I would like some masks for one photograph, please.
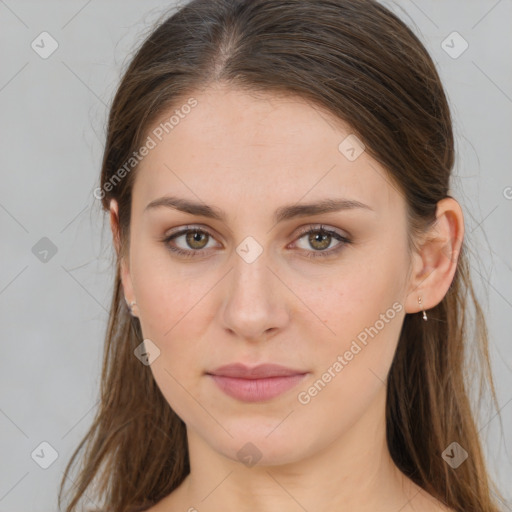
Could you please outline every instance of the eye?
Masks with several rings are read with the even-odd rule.
[[[306,243],[310,247],[302,248],[307,258],[328,257],[338,253],[346,245],[352,243],[348,238],[335,231],[321,225],[313,228],[309,226],[302,230],[297,240],[308,237]],[[214,236],[208,231],[199,227],[189,226],[185,226],[184,228],[165,237],[161,240],[168,249],[174,253],[187,258],[197,257],[205,256],[201,253],[207,253],[208,243]],[[331,245],[334,239],[338,242],[333,249],[327,250]],[[182,238],[183,239],[181,248],[176,242]],[[314,250],[310,250],[311,246]]]
[[[213,237],[207,230],[188,226],[166,237],[162,241],[168,249],[175,253],[185,257],[193,257],[200,256],[206,247],[207,248],[208,243]],[[182,243],[186,245],[184,247],[180,247],[176,245],[176,241],[183,237],[184,239]]]
[[[313,252],[306,248],[306,257],[311,258],[332,256],[342,250],[344,246],[351,243],[351,240],[334,230],[327,229],[321,225],[312,229],[310,226],[300,233],[298,240],[306,237],[306,244],[313,248]],[[329,250],[325,250],[330,246],[333,239],[339,242],[334,249]]]

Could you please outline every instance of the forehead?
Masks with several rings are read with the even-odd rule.
[[[189,96],[196,101],[194,108],[186,108],[187,99],[166,112],[149,128],[148,135],[154,141],[154,146],[137,167],[134,193],[143,207],[154,198],[167,194],[187,196],[229,209],[228,200],[242,199],[277,207],[284,202],[321,199],[327,197],[346,197],[369,204],[375,211],[403,207],[399,191],[394,188],[385,170],[357,143],[348,124],[299,97],[268,93],[255,94],[226,87],[213,87]],[[349,160],[346,150],[355,142],[355,152]]]

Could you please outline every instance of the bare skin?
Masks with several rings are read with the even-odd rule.
[[[135,302],[134,313],[140,320],[143,333],[161,351],[150,367],[165,398],[187,426],[191,473],[175,491],[151,508],[151,512],[197,511],[254,512],[336,511],[429,512],[449,510],[403,475],[392,461],[385,439],[385,409],[386,381],[405,314],[425,311],[439,303],[447,292],[454,275],[464,228],[462,211],[456,200],[447,197],[438,203],[437,222],[420,249],[408,256],[406,202],[391,184],[384,169],[364,151],[351,162],[339,148],[351,128],[298,98],[271,96],[260,97],[219,85],[193,95],[199,104],[141,161],[133,188],[130,252],[122,261],[122,278],[126,300]],[[250,403],[226,395],[206,372],[235,361],[251,366],[272,362],[303,371],[306,375],[299,384],[271,400]],[[278,207],[316,202],[328,198],[346,198],[368,206],[293,218],[276,223],[273,214]],[[222,220],[186,213],[162,206],[146,209],[149,203],[167,194],[221,208],[227,216]],[[306,228],[318,229],[320,224],[352,241],[345,244],[333,236],[324,243],[303,233]],[[202,239],[182,236],[165,245],[162,238],[187,226],[208,232]],[[235,250],[251,236],[251,251],[259,245],[262,253],[249,263]],[[353,341],[372,325],[378,330],[355,353]],[[116,201],[111,204],[112,235],[119,251]],[[249,466],[238,453],[244,446],[258,461]],[[198,255],[189,259],[170,251],[169,245]],[[324,385],[316,392],[310,388],[321,379]],[[306,257],[324,251],[329,256]],[[334,365],[340,355],[345,365]]]

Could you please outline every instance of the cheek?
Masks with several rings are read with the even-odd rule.
[[[330,336],[334,339],[345,339],[355,336],[358,332],[371,325],[397,301],[402,300],[402,270],[396,269],[397,265],[379,258],[379,261],[360,261],[353,265],[347,266],[347,270],[335,271],[331,274],[317,274],[313,280],[310,275],[301,282],[296,280],[293,287],[294,292],[308,308],[305,315],[301,313],[299,321],[303,322],[307,318],[311,322],[312,314],[331,330],[325,329],[325,338]],[[316,282],[316,286],[312,287],[312,282]]]
[[[142,330],[146,337],[153,337],[168,345],[176,335],[176,331],[182,330],[185,323],[189,329],[198,323],[191,322],[191,318],[200,314],[204,315],[205,297],[214,284],[214,276],[208,273],[199,273],[194,263],[189,265],[173,261],[172,256],[161,248],[139,247],[133,249],[132,258],[132,277],[140,313]]]
[[[348,378],[351,385],[364,385],[360,380],[369,377],[385,380],[395,352],[404,316],[403,295],[405,264],[398,259],[398,248],[389,247],[389,252],[380,252],[377,257],[359,258],[358,262],[350,265],[350,271],[334,273],[331,279],[320,280],[323,284],[312,290],[308,285],[311,281],[305,282],[297,291],[318,318],[313,318],[309,312],[301,317],[304,332],[309,333],[308,337],[320,341],[315,345],[317,377],[330,369],[331,373],[345,377],[337,377],[338,383]],[[339,355],[344,360],[337,365],[338,373],[332,367],[338,360]],[[312,325],[316,325],[315,332],[323,334],[312,337]],[[324,380],[329,380],[328,374]]]
[[[202,344],[205,337],[204,330],[211,322],[208,293],[215,283],[214,276],[210,275],[197,276],[193,279],[177,271],[178,266],[169,261],[162,264],[154,261],[152,265],[141,265],[135,268],[137,301],[140,308],[140,319],[143,338],[148,338],[158,347],[160,354],[151,364],[150,369],[157,384],[166,400],[175,412],[185,421],[194,423],[208,421],[202,415],[201,409],[194,397],[197,392],[195,385],[206,367],[205,360],[208,355]]]
[[[157,384],[168,402],[178,415],[183,418],[188,418],[191,411],[196,411],[197,405],[190,393],[197,394],[196,386],[203,373],[208,368],[208,361],[217,347],[213,347],[209,342],[207,330],[215,317],[212,298],[215,291],[214,287],[218,277],[210,273],[192,273],[192,264],[186,276],[180,270],[180,266],[168,261],[161,263],[154,261],[152,265],[141,265],[133,269],[137,280],[137,301],[139,305],[141,328],[144,339],[150,339],[158,348],[160,352],[159,356],[151,365],[151,370]]]
[[[330,300],[324,302],[321,318],[326,319],[324,323],[324,334],[315,348],[318,363],[316,368],[321,374],[331,368],[341,355],[343,372],[348,377],[358,379],[358,374],[372,370],[384,380],[395,352],[403,318],[403,304],[397,299],[397,295],[385,290],[379,290],[376,283],[370,289],[372,296],[364,296],[361,288],[357,287],[357,293],[350,294],[348,287],[343,294],[331,294]],[[353,368],[349,373],[344,369],[349,367]],[[312,336],[311,327],[307,331]],[[339,366],[337,374],[342,372]]]
[[[385,385],[386,379],[395,353],[403,319],[403,306],[389,287],[386,279],[379,283],[373,280],[373,286],[364,289],[352,283],[345,288],[344,292],[332,293],[331,297],[336,299],[331,302],[329,315],[332,320],[328,326],[337,334],[324,337],[324,343],[318,343],[315,348],[315,368],[314,375],[298,389],[296,400],[303,422],[310,423],[310,428],[321,428],[327,437],[334,437],[342,430],[347,429],[365,413]]]

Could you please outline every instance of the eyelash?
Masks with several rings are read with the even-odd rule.
[[[298,240],[310,233],[319,233],[331,235],[337,240],[342,243],[338,244],[334,249],[320,251],[306,251],[306,258],[323,258],[331,256],[342,250],[344,246],[352,243],[351,240],[335,231],[327,229],[322,225],[312,228],[309,226],[299,233],[297,240]],[[164,237],[161,241],[172,252],[186,258],[191,258],[198,257],[203,250],[185,250],[170,245],[171,240],[177,238],[190,232],[197,232],[202,234],[206,234],[210,237],[214,238],[210,232],[204,229],[187,226],[187,227],[168,236]]]

